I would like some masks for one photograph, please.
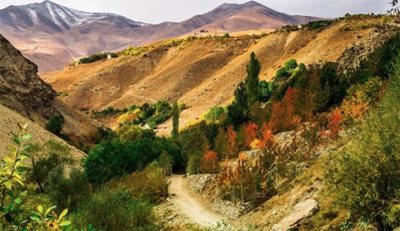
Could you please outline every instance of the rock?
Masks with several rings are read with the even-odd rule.
[[[235,219],[248,212],[253,208],[254,208],[254,205],[250,203],[235,203],[217,198],[217,199],[213,201],[212,208],[213,211],[219,214],[221,214],[231,219]]]
[[[391,38],[396,33],[398,29],[388,26],[381,26],[379,27],[375,27],[369,35],[368,37],[359,41],[352,46],[346,49],[341,56],[337,59],[339,73],[340,72],[345,74],[349,71],[357,69],[363,61],[367,59],[370,54],[378,47]]]
[[[314,214],[318,209],[318,202],[313,199],[309,199],[304,201],[303,201],[295,205],[291,213],[280,221],[280,222],[276,224],[272,227],[272,231],[285,231],[296,226],[301,220],[310,216]]]
[[[48,119],[51,115],[59,114],[57,109],[53,106],[52,102],[56,95],[55,91],[37,75],[37,66],[27,59],[2,36],[0,34],[0,103],[24,115],[29,115],[33,113],[38,113]]]
[[[192,175],[188,176],[189,187],[191,191],[201,194],[205,193],[204,192],[204,191],[209,184],[215,181],[216,177],[216,175],[210,174],[199,174],[195,175]]]

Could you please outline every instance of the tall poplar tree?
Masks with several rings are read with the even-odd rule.
[[[173,139],[178,138],[179,132],[179,123],[180,111],[177,100],[175,101],[173,105],[171,115],[172,113],[172,137],[175,138]]]
[[[250,62],[247,67],[247,75],[248,73],[245,83],[246,87],[246,91],[248,107],[250,109],[254,104],[255,103],[259,101],[260,97],[259,79],[259,75],[261,68],[260,62],[258,61],[254,52],[252,52]]]

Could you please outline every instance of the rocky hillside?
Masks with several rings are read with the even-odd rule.
[[[35,111],[46,118],[48,118],[52,115],[56,114],[56,109],[52,106],[52,102],[56,94],[56,92],[37,75],[37,66],[33,63],[22,56],[21,52],[12,46],[4,37],[0,35],[0,103],[9,107],[25,115],[28,115]]]
[[[71,106],[83,111],[103,109],[107,107],[122,108],[135,104],[140,105],[146,102],[153,102],[164,99],[173,100],[179,100],[189,107],[182,112],[181,118],[183,126],[194,121],[210,108],[217,105],[223,105],[230,102],[237,85],[244,79],[250,52],[254,51],[262,64],[260,79],[271,79],[279,67],[289,59],[294,58],[300,63],[308,64],[343,60],[344,65],[347,65],[346,58],[351,51],[360,50],[363,45],[367,51],[384,39],[387,29],[376,29],[375,26],[380,23],[380,19],[366,20],[363,28],[359,28],[360,20],[354,20],[338,21],[326,28],[315,30],[297,30],[290,32],[282,31],[259,37],[245,36],[226,38],[204,38],[183,40],[175,46],[168,46],[157,44],[148,47],[149,51],[137,56],[123,56],[115,59],[84,65],[69,67],[62,71],[43,75],[41,76],[58,91],[63,93],[61,100]]]
[[[17,121],[6,120],[6,118],[12,118],[12,114],[18,113],[25,117],[24,119],[18,119],[18,122],[30,120],[42,125],[52,116],[57,115],[63,115],[65,119],[65,127],[64,132],[79,140],[86,140],[95,129],[94,125],[91,121],[72,109],[55,99],[56,93],[51,86],[44,82],[37,74],[37,66],[27,59],[22,56],[21,52],[11,45],[4,37],[0,35],[0,104],[13,110],[2,109],[3,114],[1,117],[2,131],[15,131]],[[51,137],[48,133],[47,137]]]
[[[255,2],[250,2],[243,4],[224,4],[209,12],[181,22],[167,22],[155,25],[151,25],[131,20],[118,15],[105,13],[92,13],[71,9],[49,1],[19,6],[11,6],[0,10],[0,32],[6,37],[31,60],[37,64],[41,72],[50,71],[60,69],[80,57],[99,52],[118,50],[129,45],[141,45],[163,39],[176,37],[201,31],[211,31],[220,33],[246,30],[278,28],[283,25],[304,23],[316,19],[312,17],[298,16],[292,16],[275,11]]]

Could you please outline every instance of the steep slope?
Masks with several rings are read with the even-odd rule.
[[[63,144],[68,145],[71,149],[71,153],[74,158],[78,159],[83,158],[85,154],[81,151],[69,145],[64,141],[58,137],[49,132],[39,125],[31,120],[23,116],[15,111],[0,104],[0,141],[2,145],[0,145],[0,157],[7,155],[9,151],[9,147],[12,143],[13,134],[18,134],[19,130],[19,125],[28,125],[27,132],[32,135],[32,139],[29,141],[36,143],[44,143],[49,140],[52,139]]]
[[[11,45],[5,38],[0,35],[0,132],[0,141],[3,145],[0,145],[0,156],[6,155],[8,151],[8,146],[11,145],[12,134],[17,134],[19,130],[19,125],[28,125],[28,131],[33,137],[32,142],[44,142],[50,139],[66,144],[66,142],[47,131],[40,124],[44,123],[46,118],[56,114],[65,114],[67,122],[72,124],[77,123],[76,119],[81,117],[72,114],[73,110],[67,109],[68,107],[63,108],[62,103],[55,100],[56,93],[50,86],[40,79],[37,73],[37,66],[22,56],[20,52]],[[82,158],[84,153],[71,146],[73,156],[76,158]],[[74,127],[67,124],[67,130]],[[91,125],[88,122],[86,128]]]
[[[24,116],[26,120],[34,121],[38,124],[44,125],[49,117],[56,115],[63,115],[65,119],[65,127],[64,132],[74,138],[82,141],[88,139],[97,127],[88,119],[79,113],[55,99],[56,93],[51,86],[45,83],[37,74],[37,66],[22,56],[21,52],[12,46],[5,38],[0,35],[0,104],[14,110]],[[3,132],[9,132],[10,130],[6,129],[8,123],[5,123]],[[3,110],[8,115],[15,113]]]
[[[148,25],[143,23],[134,21],[118,15],[106,13],[92,13],[84,12],[68,8],[54,3],[50,1],[19,6],[10,6],[0,11],[0,32],[4,35],[31,60],[39,65],[40,71],[44,71],[58,69],[69,63],[74,59],[92,53],[109,50],[113,50],[127,45],[132,43],[136,40],[130,37],[137,27]]]
[[[186,104],[188,108],[182,112],[181,118],[183,127],[197,119],[210,108],[216,105],[224,105],[232,101],[233,93],[237,86],[246,77],[246,67],[251,52],[255,51],[262,65],[261,79],[269,79],[273,77],[277,69],[290,58],[295,58],[299,62],[309,64],[330,61],[336,61],[352,45],[381,33],[376,31],[371,27],[347,29],[357,25],[358,21],[340,21],[321,31],[305,30],[300,30],[292,32],[277,32],[258,39],[251,36],[245,36],[221,39],[207,38],[201,38],[193,40],[187,40],[177,47],[169,47],[154,45],[148,53],[135,57],[126,56],[111,60],[67,68],[63,71],[41,75],[42,77],[58,91],[63,93],[62,101],[69,105],[80,110],[99,110],[109,106],[116,108],[123,108],[134,104],[139,105],[145,102],[152,102],[163,99],[178,100]],[[165,129],[170,124],[166,124],[160,127]]]
[[[55,97],[56,93],[51,87],[51,86],[42,81],[37,74],[37,67],[31,62],[23,57],[20,52],[13,47],[5,38],[0,35],[0,103],[16,110],[23,114],[27,115],[34,111],[47,118],[56,113],[56,110],[52,107],[51,103]]]
[[[61,6],[50,1],[20,6],[11,6],[0,11],[0,32],[5,36],[30,59],[38,65],[41,72],[59,69],[77,58],[93,53],[117,50],[130,45],[141,45],[151,42],[193,33],[202,30],[212,31],[220,33],[260,29],[272,29],[289,24],[300,24],[316,19],[312,17],[301,16],[292,16],[275,11],[255,2],[250,2],[243,4],[224,4],[209,12],[179,23],[167,22],[155,25],[151,25],[130,20],[121,16],[113,14],[84,12]]]

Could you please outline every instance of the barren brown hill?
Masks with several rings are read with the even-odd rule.
[[[99,52],[119,50],[129,45],[137,46],[164,39],[178,37],[186,34],[204,30],[223,32],[231,32],[258,29],[274,29],[284,25],[300,24],[317,19],[313,17],[288,15],[271,9],[254,1],[243,4],[224,4],[209,12],[194,17],[179,23],[169,22],[153,25],[146,24],[134,21],[118,15],[103,13],[89,13],[68,8],[49,1],[19,6],[11,6],[0,10],[0,32],[14,44],[27,57],[38,65],[41,72],[54,70],[58,70],[80,57]]]
[[[74,108],[85,111],[92,110],[99,110],[111,106],[115,108],[123,108],[134,104],[138,105],[163,99],[172,100],[178,100],[186,104],[188,108],[182,112],[181,118],[183,127],[197,119],[210,108],[216,105],[224,105],[231,102],[235,88],[246,77],[246,67],[251,52],[255,52],[262,64],[261,79],[271,79],[278,68],[289,59],[293,58],[302,63],[308,64],[335,61],[343,54],[345,50],[355,44],[370,38],[374,33],[373,22],[365,22],[367,26],[360,28],[357,21],[340,21],[323,30],[300,30],[292,32],[280,32],[272,33],[261,38],[256,38],[252,36],[245,36],[226,38],[202,38],[191,40],[186,40],[180,45],[173,47],[168,47],[156,45],[145,54],[135,57],[125,56],[110,60],[84,65],[69,67],[62,71],[42,75],[42,77],[58,91],[63,93],[62,101]],[[164,129],[169,126],[168,122],[160,128]]]
[[[65,127],[64,132],[79,140],[86,140],[96,130],[96,126],[87,118],[78,112],[56,99],[56,93],[51,86],[44,82],[37,74],[37,66],[22,56],[21,52],[11,45],[5,38],[0,35],[0,105],[5,106],[21,114],[27,120],[35,121],[38,124],[44,126],[50,117],[56,115],[63,115],[65,119]],[[1,130],[5,132],[14,131],[15,123],[11,124],[1,121],[4,125]],[[6,115],[12,114],[9,110]],[[7,125],[14,126],[8,129]]]
[[[79,159],[83,158],[85,154],[81,151],[73,147],[68,145],[65,141],[54,135],[36,123],[31,120],[12,110],[0,104],[0,141],[2,145],[0,145],[0,158],[8,154],[10,145],[14,145],[12,143],[13,134],[18,134],[19,130],[19,125],[27,125],[27,132],[33,136],[30,142],[39,143],[44,143],[51,139],[61,143],[67,145],[71,148],[71,153],[75,159]]]

